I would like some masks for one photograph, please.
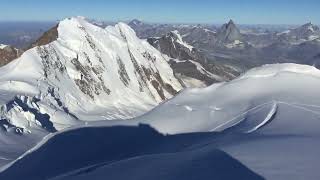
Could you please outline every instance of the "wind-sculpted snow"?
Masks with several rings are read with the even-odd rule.
[[[318,96],[320,89],[320,70],[311,66],[290,64],[267,65],[253,70],[230,82],[217,84],[201,89],[186,89],[170,100],[165,102],[146,114],[130,120],[101,122],[95,125],[113,126],[118,125],[127,125],[136,126],[141,123],[149,125],[164,134],[171,134],[207,132],[222,132],[225,136],[216,138],[208,143],[229,153],[253,170],[267,179],[319,179],[320,175],[317,169],[320,164],[318,157],[320,150],[319,140],[320,136],[320,101]]]
[[[267,119],[268,115],[278,113],[276,106],[281,106],[285,103],[290,104],[305,104],[315,106],[320,106],[320,101],[317,97],[320,87],[320,71],[312,66],[291,64],[276,64],[274,65],[266,65],[249,71],[238,78],[230,82],[215,84],[206,88],[202,88],[186,89],[170,100],[165,102],[149,112],[137,118],[123,121],[115,121],[107,122],[106,125],[121,124],[135,124],[144,123],[149,124],[161,132],[171,134],[193,132],[222,131],[240,123],[250,121],[253,123],[242,132],[248,131]],[[253,114],[257,114],[261,117],[257,118]]]
[[[320,136],[320,101],[317,95],[320,89],[320,71],[310,66],[290,64],[276,64],[261,67],[253,70],[230,82],[216,84],[206,88],[184,90],[175,97],[163,103],[149,112],[139,117],[128,120],[116,120],[84,123],[81,128],[59,132],[45,139],[37,146],[14,161],[3,167],[0,177],[12,179],[24,177],[30,177],[46,179],[55,177],[59,179],[75,179],[106,178],[109,174],[111,179],[130,177],[142,179],[140,172],[145,169],[149,161],[156,169],[149,168],[145,177],[152,180],[154,176],[165,179],[197,178],[187,173],[197,168],[204,176],[198,176],[212,178],[217,176],[228,179],[223,169],[214,175],[207,172],[215,172],[216,163],[222,163],[225,156],[218,151],[218,160],[212,157],[217,153],[216,149],[220,149],[226,152],[257,173],[268,179],[280,180],[285,179],[319,179],[318,168],[320,164],[318,157],[320,150],[319,140]],[[135,126],[122,131],[116,127],[121,125]],[[133,131],[136,128],[146,130],[150,135]],[[140,123],[149,125],[155,129],[151,131],[147,126],[141,126]],[[167,137],[155,132],[156,130],[163,134],[173,134]],[[227,163],[227,167],[232,168],[234,163]],[[176,165],[174,169],[168,168],[169,164]],[[226,174],[232,174],[236,171],[231,170]],[[47,162],[47,166],[43,166],[42,161]],[[199,162],[199,166],[194,165],[194,161]]]

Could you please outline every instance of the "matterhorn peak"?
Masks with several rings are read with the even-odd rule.
[[[134,19],[132,20],[127,24],[131,26],[133,26],[131,25],[138,26],[144,24],[142,20],[138,19]]]
[[[242,38],[241,35],[240,31],[235,25],[233,20],[230,20],[229,22],[223,25],[222,26],[219,30],[217,34],[217,38],[219,43],[226,44],[231,43]]]
[[[227,24],[228,26],[233,25],[235,26],[235,24],[233,20],[231,18]]]

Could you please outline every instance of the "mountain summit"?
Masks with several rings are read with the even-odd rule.
[[[168,63],[169,59],[165,57],[158,51],[146,42],[137,38],[135,33],[128,25],[121,23],[103,29],[88,22],[82,18],[69,18],[62,21],[55,27],[46,33],[24,53],[17,59],[0,69],[0,91],[8,95],[1,100],[1,118],[6,121],[5,129],[9,131],[19,128],[19,132],[31,132],[35,129],[42,129],[51,132],[76,124],[82,123],[82,121],[127,118],[134,117],[147,111],[164,100],[169,99],[179,91],[182,87],[174,75]]]
[[[144,24],[141,20],[137,19],[134,19],[132,20],[127,24],[132,27],[133,26],[140,26]]]
[[[293,29],[285,31],[286,32],[279,33],[281,39],[285,39],[287,41],[297,43],[295,44],[303,42],[307,40],[312,40],[316,39],[320,37],[320,28],[310,22],[303,25]]]
[[[239,30],[233,21],[234,20],[230,20],[229,22],[223,25],[222,26],[218,31],[217,34],[217,38],[218,42],[223,44],[227,43],[231,43],[237,40],[241,40],[242,37],[241,36],[240,30]]]

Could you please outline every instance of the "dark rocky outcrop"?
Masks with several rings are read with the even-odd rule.
[[[212,83],[219,82],[223,80],[229,80],[233,78],[238,74],[233,70],[227,67],[220,65],[215,64],[213,60],[208,60],[200,51],[184,42],[178,31],[172,31],[163,36],[159,38],[148,38],[147,41],[162,53],[167,55],[172,58],[169,63],[177,77],[180,75],[193,78],[199,80],[203,82],[207,85],[211,85]],[[198,63],[199,67],[195,64]],[[212,74],[217,75],[217,76],[213,76]],[[222,77],[223,78],[218,78],[218,76]]]
[[[57,40],[58,36],[58,32],[57,27],[58,29],[58,23],[57,25],[53,27],[47,31],[38,39],[27,48],[26,50],[33,48],[33,47],[45,45],[50,43],[56,40]]]
[[[217,39],[218,43],[223,44],[231,43],[235,41],[236,40],[241,40],[242,38],[242,36],[239,29],[236,26],[232,20],[231,20],[226,24],[225,24],[218,30],[217,35]]]
[[[196,56],[196,52],[178,42],[181,41],[182,41],[180,34],[176,31],[172,31],[163,36],[159,38],[148,38],[147,40],[149,43],[150,44],[155,47],[163,53],[169,56],[169,57],[181,60],[194,59],[194,56]]]
[[[0,67],[5,65],[12,61],[13,60],[19,57],[22,53],[22,51],[11,46],[7,46],[2,49],[0,47]]]

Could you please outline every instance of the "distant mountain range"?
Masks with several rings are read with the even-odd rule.
[[[318,179],[319,155],[320,102],[318,95],[320,88],[320,64],[320,32],[319,27],[310,23],[291,29],[278,31],[243,30],[231,20],[220,27],[208,25],[162,24],[152,24],[134,20],[128,23],[117,23],[112,25],[80,17],[71,17],[58,22],[27,41],[20,42],[21,48],[0,43],[0,179],[30,179],[34,180],[53,179],[160,179],[240,179]]]
[[[131,23],[129,23],[141,38],[152,37],[160,37],[169,32],[176,30],[180,33],[183,40],[194,47],[199,51],[203,52],[206,58],[213,61],[218,62],[224,65],[229,65],[242,71],[244,71],[252,67],[259,66],[263,64],[287,62],[291,62],[303,64],[318,65],[319,61],[318,57],[319,51],[319,40],[320,34],[319,27],[310,23],[308,23],[299,27],[279,32],[274,31],[256,32],[253,30],[249,32],[241,31],[232,20],[218,28],[210,26],[196,25],[198,26],[190,25],[147,24],[136,20]]]

